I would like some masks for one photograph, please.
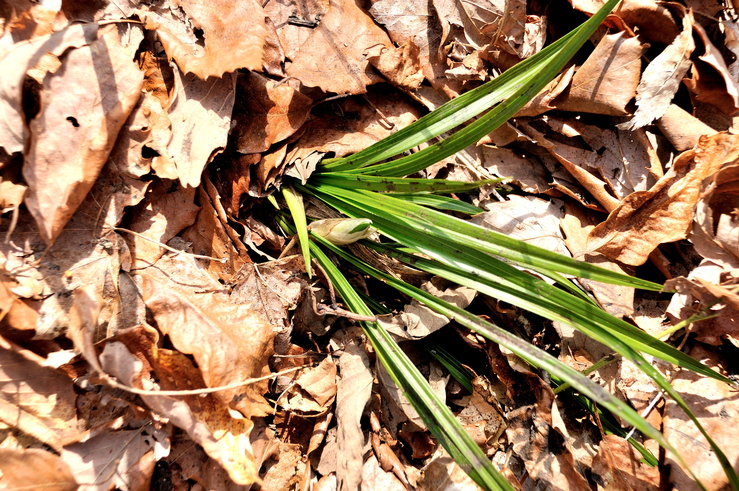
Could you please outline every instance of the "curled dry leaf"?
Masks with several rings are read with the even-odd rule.
[[[711,41],[704,28],[699,23],[694,23],[693,28],[703,46],[703,53],[698,58],[691,71],[691,78],[686,80],[686,84],[698,101],[710,104],[726,114],[732,115],[739,111],[739,82],[732,76],[721,52]]]
[[[628,491],[637,489],[645,491],[656,491],[660,489],[660,475],[658,467],[651,467],[639,461],[641,457],[626,439],[614,435],[605,435],[600,445],[598,453],[593,462],[593,477],[601,489],[620,491]]]
[[[139,489],[151,481],[156,460],[168,455],[168,432],[148,424],[136,429],[108,429],[92,432],[92,436],[84,441],[65,446],[61,454],[62,459],[71,469],[77,482],[84,483],[89,491],[105,491],[112,488],[125,489]]]
[[[739,156],[739,136],[724,134],[718,134],[713,137],[702,137],[697,147],[680,155],[670,169],[650,190],[632,193],[610,214],[607,220],[593,229],[588,237],[588,249],[602,253],[612,259],[634,266],[643,264],[654,249],[660,244],[685,238],[693,220],[693,210],[698,200],[702,180],[713,174],[727,163],[734,162]]]
[[[656,57],[651,61],[642,74],[636,93],[636,102],[637,108],[632,119],[625,123],[619,124],[618,128],[632,130],[645,126],[664,115],[668,108],[684,77],[691,65],[690,58],[695,47],[692,35],[692,26],[694,22],[692,12],[683,12],[682,21],[682,32]]]
[[[109,25],[99,31],[97,39],[86,46],[68,52],[63,58],[61,70],[45,77],[43,83],[41,111],[30,123],[31,140],[23,174],[29,187],[25,203],[36,221],[42,238],[49,244],[54,241],[94,184],[116,140],[119,131],[139,98],[144,76],[133,59],[139,43],[134,41],[124,46],[117,25]],[[143,36],[139,27],[128,25],[134,39],[141,40]]]
[[[158,180],[152,185],[148,195],[149,199],[137,208],[137,212],[128,228],[139,235],[125,234],[131,252],[133,269],[141,269],[153,264],[167,251],[158,244],[165,244],[185,228],[193,224],[200,209],[194,202],[196,191],[194,187],[180,187],[179,183],[166,180]]]
[[[21,449],[17,450],[6,448],[0,448],[0,488],[8,490],[31,488],[38,491],[76,491],[79,486],[68,466],[59,456],[41,449]]]
[[[177,0],[173,3],[186,12],[188,25],[200,30],[202,38],[199,43],[193,35],[190,42],[183,42],[178,32],[185,26],[171,26],[156,12],[141,12],[148,29],[156,29],[160,40],[169,58],[174,58],[184,73],[191,73],[204,80],[210,77],[217,79],[229,72],[234,72],[238,69],[260,70],[262,66],[263,54],[267,32],[264,13],[259,3],[255,0],[247,0],[236,2],[225,0],[217,0],[206,2],[195,0]]]
[[[676,150],[682,152],[690,149],[697,145],[701,136],[713,136],[718,132],[675,104],[671,104],[667,109],[663,116],[657,121],[657,125],[664,136],[667,137]]]
[[[151,268],[143,275],[143,297],[161,332],[169,336],[174,346],[181,352],[193,355],[202,372],[203,378],[208,387],[222,386],[261,376],[269,373],[267,363],[272,351],[273,329],[267,322],[255,314],[249,305],[228,303],[224,296],[213,293],[221,290],[222,286],[199,268],[191,259],[159,261],[156,269]],[[217,392],[214,396],[225,405],[241,412],[245,417],[262,416],[271,413],[271,408],[262,395],[266,390],[266,382],[261,382],[244,388]],[[178,280],[179,286],[172,280]]]

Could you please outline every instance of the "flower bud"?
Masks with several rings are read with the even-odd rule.
[[[310,224],[308,228],[314,233],[324,238],[333,244],[339,246],[350,244],[367,237],[373,233],[372,222],[370,219],[358,219],[338,218],[336,219],[330,219],[318,220]]]

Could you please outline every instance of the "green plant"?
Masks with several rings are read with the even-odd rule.
[[[705,436],[722,465],[733,487],[739,490],[739,479],[730,463],[665,377],[644,358],[644,353],[729,384],[728,379],[637,328],[604,312],[564,275],[572,275],[597,281],[659,291],[662,286],[567,258],[480,227],[441,212],[450,207],[452,201],[439,195],[469,190],[488,182],[466,183],[401,177],[418,171],[471,145],[513,115],[557,74],[595,30],[619,0],[611,0],[587,22],[563,38],[484,85],[461,96],[382,141],[352,156],[324,160],[305,185],[293,180],[281,189],[294,223],[282,217],[280,223],[285,230],[298,235],[309,275],[311,257],[316,259],[349,309],[358,314],[372,316],[372,311],[326,254],[329,250],[347,266],[383,282],[479,334],[510,349],[533,366],[549,372],[554,379],[576,389],[581,402],[595,412],[609,411],[659,443],[689,468],[669,442],[632,409],[580,373],[506,331],[367,264],[319,234],[311,232],[302,203],[302,196],[313,196],[348,217],[365,221],[349,226],[351,233],[364,233],[368,218],[383,237],[383,242],[363,241],[364,245],[416,268],[554,320],[569,324],[639,366],[655,383],[677,402]],[[432,391],[427,382],[378,322],[361,322],[365,332],[385,368],[425,422],[434,436],[479,485],[486,489],[513,489],[459,425],[451,411]],[[389,160],[474,118],[478,118],[443,140],[405,157]],[[513,266],[528,268],[554,281],[554,286]],[[457,211],[474,212],[464,206]]]

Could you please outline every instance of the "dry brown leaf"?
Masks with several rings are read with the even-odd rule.
[[[367,353],[358,339],[349,339],[345,342],[344,351],[339,358],[339,363],[341,376],[337,386],[336,416],[338,428],[337,439],[336,472],[339,484],[342,489],[357,489],[361,480],[360,470],[362,466],[363,458],[364,437],[360,421],[365,407],[371,397],[373,377]]]
[[[549,183],[549,175],[545,167],[541,163],[534,159],[518,156],[512,149],[483,145],[484,166],[489,169],[492,174],[500,176],[504,176],[511,179],[513,183],[520,187],[525,191],[531,193],[539,193],[543,192],[551,187]]]
[[[691,13],[683,11],[682,26],[682,32],[657,56],[649,63],[643,72],[638,86],[636,90],[636,102],[637,108],[631,120],[617,126],[622,129],[631,130],[648,125],[665,114],[684,77],[691,65],[690,58],[695,47],[692,35],[692,26],[695,22]]]
[[[586,61],[574,74],[570,88],[562,97],[562,101],[554,104],[557,109],[569,111],[613,115],[624,115],[628,113],[627,106],[636,93],[641,65],[641,57],[647,48],[635,37],[627,37],[625,31],[604,36]]]
[[[125,489],[139,489],[151,482],[156,460],[167,455],[169,444],[167,431],[156,427],[152,424],[146,424],[136,429],[106,429],[94,431],[88,439],[64,447],[60,457],[71,469],[77,482],[88,484],[87,489],[98,491],[104,491],[112,488]]]
[[[434,455],[425,466],[422,479],[420,484],[424,490],[446,491],[478,491],[481,489],[469,476],[448,454],[440,444]]]
[[[39,491],[76,491],[79,486],[68,466],[60,457],[49,452],[39,449],[29,449],[15,450],[7,448],[0,448],[0,488],[7,490],[30,488]]]
[[[144,72],[144,79],[142,95],[120,132],[110,157],[123,174],[139,178],[149,173],[153,166],[160,178],[177,179],[174,164],[170,161],[167,150],[167,146],[172,136],[171,123],[167,111],[172,103],[169,91],[172,77],[172,69],[162,59],[145,50],[141,55],[142,59],[141,67]]]
[[[77,441],[79,437],[75,404],[76,396],[71,379],[60,371],[43,366],[45,360],[34,353],[13,344],[0,337],[0,421],[5,424],[26,434],[57,451],[61,450],[63,445]]]
[[[417,109],[395,90],[390,91],[386,90],[372,90],[365,96],[367,100],[360,98],[348,98],[338,106],[333,106],[335,112],[327,114],[310,121],[304,126],[305,132],[296,143],[294,148],[286,157],[286,162],[292,162],[297,158],[305,158],[314,152],[334,152],[336,157],[341,157],[361,150],[415,121],[419,116]]]
[[[34,326],[38,338],[51,339],[65,331],[68,325],[68,314],[72,301],[70,292],[82,286],[94,286],[97,294],[106,302],[94,335],[95,340],[102,339],[132,319],[137,318],[135,296],[122,303],[123,292],[130,284],[119,276],[120,271],[130,269],[130,258],[125,240],[106,228],[116,226],[121,219],[125,207],[137,203],[143,196],[147,183],[122,177],[116,174],[112,164],[106,166],[90,192],[50,250],[43,244],[29,215],[23,213],[9,244],[0,244],[0,253],[11,278],[18,283],[12,290],[21,297],[42,300],[35,307],[39,315]]]
[[[529,124],[521,124],[520,128],[539,145],[549,151],[582,186],[607,210],[612,210],[618,205],[618,201],[608,190],[607,183],[602,179],[589,172],[585,167],[590,159],[597,158],[597,153],[549,139],[542,133]]]
[[[272,341],[274,334],[271,326],[253,312],[249,305],[229,303],[225,297],[216,293],[222,289],[221,285],[204,272],[190,259],[178,258],[157,261],[157,268],[149,268],[143,276],[143,297],[161,332],[169,336],[174,346],[181,352],[193,355],[208,387],[225,385],[264,375],[269,372],[267,363],[272,351]],[[214,397],[225,405],[239,411],[247,418],[269,414],[272,410],[262,395],[266,390],[266,382],[261,382],[244,388],[217,392]]]
[[[693,29],[703,45],[703,52],[693,66],[690,79],[686,79],[686,84],[698,101],[707,103],[726,114],[732,115],[739,111],[739,81],[732,77],[720,50],[713,45],[704,28],[699,23],[693,23]]]
[[[185,29],[184,25],[173,25],[154,12],[141,12],[146,22],[147,28],[156,30],[169,58],[173,58],[184,73],[191,73],[204,80],[210,77],[219,78],[228,73],[243,68],[258,70],[262,69],[263,54],[267,32],[264,13],[259,3],[255,0],[248,0],[237,2],[222,0],[204,2],[197,0],[174,0],[174,5],[187,13],[187,19],[181,21],[189,27],[186,28],[200,31],[200,39],[194,39],[197,35],[184,42],[179,30]]]
[[[183,188],[176,182],[165,180],[157,180],[149,190],[148,195],[149,199],[136,209],[137,212],[130,222],[129,229],[137,234],[126,234],[126,239],[129,245],[132,261],[132,269],[138,269],[145,268],[155,263],[166,251],[159,243],[165,244],[183,230],[195,222],[200,207],[194,203],[196,189],[192,187]]]
[[[193,74],[183,76],[179,71],[175,69],[175,82],[173,100],[169,112],[169,118],[172,123],[172,136],[167,147],[168,157],[176,167],[176,172],[183,186],[198,187],[203,170],[213,157],[226,147],[235,97],[236,74],[229,74],[220,78],[212,77],[202,81]]]
[[[424,75],[420,65],[420,50],[414,43],[409,42],[398,48],[377,47],[379,49],[373,49],[371,53],[378,53],[368,55],[368,60],[386,77],[394,84],[403,88],[413,90],[419,88],[424,79]]]
[[[682,153],[667,173],[648,191],[636,192],[626,197],[618,207],[611,212],[608,219],[591,231],[588,240],[588,249],[602,253],[612,259],[634,266],[643,264],[654,249],[660,244],[685,238],[693,220],[693,210],[698,200],[702,180],[711,175],[727,163],[734,162],[739,156],[739,136],[719,134],[713,137],[702,137],[696,149]]]
[[[420,67],[424,77],[435,84],[437,79],[436,71],[441,71],[438,65],[438,48],[441,35],[441,27],[429,1],[415,0],[400,2],[392,0],[380,0],[373,3],[369,11],[375,20],[385,27],[391,40],[399,46],[409,46],[409,52],[417,47]]]
[[[639,461],[641,457],[631,445],[624,439],[615,435],[605,435],[600,445],[598,454],[595,458],[593,464],[593,479],[598,483],[599,489],[618,491],[629,491],[637,489],[645,491],[658,491],[660,487],[660,473],[658,467],[651,467]]]
[[[6,52],[0,52],[0,71],[3,75],[0,88],[0,145],[10,154],[23,151],[25,143],[28,137],[28,129],[25,123],[22,106],[23,101],[22,91],[27,72],[34,67],[48,54],[59,57],[68,49],[84,46],[94,41],[98,26],[94,24],[76,24],[51,35],[12,45],[11,49]]]
[[[651,0],[623,0],[614,8],[613,13],[618,16],[642,36],[648,39],[664,45],[669,45],[680,31],[668,6]],[[592,15],[604,4],[605,0],[572,0],[572,4],[574,8]]]
[[[120,129],[139,98],[143,75],[133,59],[139,42],[123,45],[116,25],[111,25],[100,30],[97,40],[85,47],[73,50],[64,56],[62,67],[56,74],[45,76],[42,95],[42,110],[30,123],[31,140],[23,174],[29,186],[26,205],[38,224],[41,236],[48,244],[54,241],[92,187],[108,157]],[[143,39],[139,28],[131,26],[133,38]]]
[[[739,456],[739,441],[732,430],[739,425],[739,393],[729,385],[711,378],[701,376],[687,370],[680,370],[672,379],[671,384],[682,396],[689,408],[725,454],[729,462],[735,465]],[[710,490],[729,489],[729,485],[725,474],[705,439],[674,401],[668,398],[665,410],[664,435],[679,451],[682,456],[705,487]],[[671,467],[670,480],[678,489],[696,489],[692,476],[684,471],[672,455],[667,454],[666,463]],[[698,345],[690,351],[689,355],[715,370],[718,363],[716,355]]]
[[[337,392],[336,377],[336,365],[331,358],[327,357],[316,367],[304,369],[286,391],[281,394],[278,402],[285,410],[293,412],[323,414],[332,405]]]
[[[478,214],[469,221],[473,223],[557,253],[569,256],[569,252],[565,244],[560,230],[559,221],[563,216],[563,202],[556,200],[543,200],[539,198],[510,195],[505,202],[490,202],[483,205],[487,212]]]
[[[239,236],[232,228],[229,232],[230,225],[221,220],[208,194],[201,185],[198,189],[198,200],[200,204],[200,208],[194,223],[179,234],[182,239],[190,243],[190,248],[194,254],[227,260],[225,262],[210,260],[206,261],[205,268],[221,280],[228,283],[232,282],[235,275],[252,262],[245,250],[238,250],[244,246],[237,242],[240,247],[236,246],[232,236]]]
[[[313,87],[320,87],[323,91],[344,94],[365,94],[367,85],[379,81],[377,76],[373,74],[366,56],[369,50],[380,45],[392,49],[392,43],[385,32],[373,23],[371,18],[351,0],[331,0],[329,10],[314,29],[286,69],[287,74],[300,80],[303,84]]]
[[[576,119],[570,120],[563,120],[556,118],[546,118],[549,127],[561,134],[568,137],[582,138],[592,151],[587,160],[579,165],[587,167],[594,173],[608,184],[610,189],[616,197],[620,199],[635,191],[645,191],[655,184],[656,177],[661,177],[661,166],[657,169],[659,176],[655,175],[649,153],[649,149],[645,144],[645,138],[640,138],[638,134],[629,131],[605,129],[592,125],[585,124]]]
[[[233,119],[237,125],[231,133],[231,138],[236,140],[236,150],[242,154],[259,153],[266,151],[275,143],[283,141],[297,131],[307,119],[313,103],[312,99],[292,88],[287,84],[278,84],[257,73],[250,72],[239,79],[240,100],[234,111]]]
[[[698,252],[702,257],[722,266],[726,269],[739,268],[739,244],[737,240],[737,220],[736,211],[739,207],[739,165],[734,164],[725,166],[716,172],[704,186],[695,211],[695,220],[689,237]]]
[[[234,418],[232,412],[213,394],[181,396],[177,398],[152,394],[140,396],[152,410],[167,417],[171,422],[186,431],[193,441],[202,446],[206,453],[223,467],[232,481],[238,484],[249,484],[258,480],[256,464],[248,436],[254,425],[252,419]],[[144,325],[122,331],[117,338],[107,344],[100,358],[106,371],[128,385],[156,391],[158,385],[148,378],[153,370],[160,388],[166,390],[189,390],[202,388],[205,384],[199,371],[188,357],[181,353],[157,348],[158,332],[149,326]]]
[[[631,273],[622,266],[597,253],[588,253],[587,248],[587,238],[589,233],[598,223],[597,218],[579,206],[566,203],[564,216],[560,220],[560,225],[564,234],[567,247],[575,259],[598,265],[612,271],[624,274]],[[585,279],[577,280],[591,291],[602,307],[611,314],[619,318],[632,315],[634,311],[634,289],[626,286],[610,285]]]

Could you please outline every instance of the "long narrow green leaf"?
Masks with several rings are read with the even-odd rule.
[[[590,36],[615,6],[619,0],[609,0],[598,12],[581,26],[536,54],[517,64],[493,80],[452,100],[412,124],[362,151],[347,157],[323,160],[322,164],[325,169],[340,171],[360,168],[387,159],[411,149],[460,125],[503,100],[521,93],[531,81],[531,73],[552,78]],[[552,68],[556,65],[560,65],[556,70],[548,69],[545,74],[540,71],[547,67]],[[528,92],[534,92],[530,97],[539,92],[532,89]],[[545,86],[550,80],[546,80],[541,86]]]
[[[311,182],[318,180],[323,183],[347,189],[362,189],[386,193],[434,193],[445,194],[465,192],[475,190],[486,184],[497,184],[504,180],[503,178],[466,182],[437,179],[388,177],[376,176],[367,176],[342,172],[316,172],[311,177]]]
[[[504,123],[513,116],[551,81],[595,31],[613,8],[618,4],[619,0],[610,0],[588,20],[575,30],[575,34],[555,50],[542,55],[529,70],[510,82],[512,86],[519,86],[516,92],[474,122],[445,139],[410,155],[384,164],[377,164],[370,167],[358,169],[348,169],[347,171],[365,174],[389,176],[401,176],[408,175],[423,169],[473,144],[481,138]],[[544,50],[530,58],[534,58]]]
[[[297,194],[289,184],[282,187],[282,193],[297,229],[297,234],[304,259],[307,274],[310,278],[312,276],[311,267],[311,258],[310,254],[307,224],[307,220],[301,194]]]
[[[385,282],[404,294],[420,302],[439,313],[452,319],[512,351],[532,365],[547,371],[576,388],[581,392],[608,409],[668,450],[695,476],[677,451],[662,435],[631,408],[591,380],[544,351],[530,344],[497,326],[415,287],[377,270],[330,244],[318,238],[321,243],[348,262],[357,270]]]
[[[562,291],[540,280],[465,244],[463,240],[453,240],[441,234],[430,235],[431,227],[419,231],[407,227],[409,218],[400,214],[388,216],[381,210],[374,210],[373,224],[380,232],[398,242],[411,247],[439,262],[429,261],[423,258],[407,255],[378,244],[371,245],[412,265],[470,287],[553,320],[564,322],[581,330],[585,329],[586,334],[598,340],[605,328],[617,336],[626,337],[635,348],[666,361],[689,369],[701,374],[727,382],[726,378],[702,365],[690,357],[632,325],[609,315],[592,304]],[[339,202],[328,195],[320,195],[326,202],[350,215],[360,215],[362,210],[344,202]]]
[[[411,361],[381,326],[375,322],[361,322],[364,331],[371,342],[381,362],[395,382],[402,390],[434,436],[477,484],[488,490],[498,490],[513,491],[512,485],[495,469],[491,462],[474,442],[445,404],[435,394],[426,380]],[[345,278],[316,244],[311,244],[312,252],[329,277],[333,285],[352,311],[364,315],[372,315],[370,311]],[[321,242],[331,244],[320,237]]]
[[[408,202],[439,210],[459,212],[471,215],[482,213],[486,211],[473,205],[460,200],[438,195],[417,193],[418,194],[392,193],[392,197]]]
[[[546,275],[550,271],[561,273],[603,282],[657,291],[661,290],[661,286],[655,283],[614,272],[558,254],[437,211],[397,199],[390,195],[381,195],[361,190],[345,189],[325,184],[318,178],[307,186],[308,190],[319,195],[321,199],[329,195],[337,198],[331,205],[350,216],[355,216],[342,209],[342,203],[350,204],[363,210],[362,217],[372,218],[381,215],[393,220],[396,215],[405,217],[409,226],[416,232],[425,236],[437,234],[457,237],[487,253],[507,259],[518,265],[532,269]]]

